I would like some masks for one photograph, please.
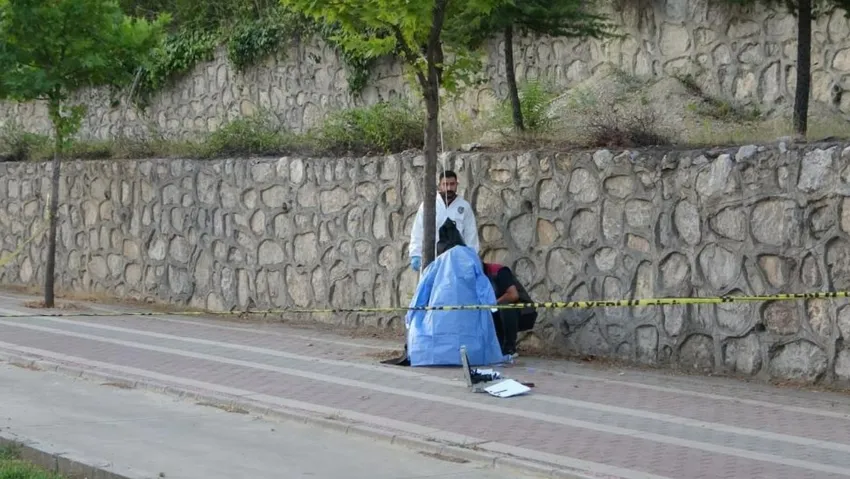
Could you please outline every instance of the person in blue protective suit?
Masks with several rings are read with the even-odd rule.
[[[436,199],[436,225],[438,229],[450,218],[456,225],[465,245],[478,252],[479,244],[478,229],[476,223],[475,215],[471,206],[462,196],[457,194],[458,182],[457,174],[453,171],[447,170],[440,174],[439,193]],[[420,203],[410,235],[409,252],[411,269],[418,272],[420,270],[424,229],[423,220],[424,208]]]
[[[466,347],[470,364],[476,366],[502,363],[505,359],[496,332],[490,308],[473,310],[410,310],[406,316],[405,323],[408,330],[406,349],[407,357],[411,366],[436,366],[461,365],[460,346]],[[473,305],[495,305],[497,301],[493,287],[475,250],[462,244],[444,243],[438,246],[443,251],[424,271],[409,307]],[[445,233],[455,226],[449,219],[440,230],[441,239],[452,236]]]

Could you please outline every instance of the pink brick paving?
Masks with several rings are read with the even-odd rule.
[[[527,376],[541,384],[538,392],[571,399],[668,414],[674,411],[677,416],[705,421],[721,423],[773,432],[799,435],[825,441],[850,441],[850,435],[841,428],[834,428],[834,418],[785,414],[777,414],[775,410],[742,404],[731,407],[726,403],[699,397],[678,395],[674,393],[634,394],[621,394],[623,386],[570,378],[559,378],[545,375],[536,379],[532,376]],[[356,348],[300,339],[287,339],[285,335],[269,341],[269,336],[259,336],[244,332],[210,330],[193,326],[194,330],[184,325],[144,319],[147,324],[134,326],[141,330],[279,350],[297,354],[339,360],[338,353],[343,352],[354,361],[364,361],[364,354]],[[81,332],[93,332],[102,336],[145,341],[151,339],[135,337],[131,334],[89,329],[81,325],[60,325],[43,323],[50,326]],[[244,358],[276,364],[286,364],[287,360],[249,353],[216,348],[217,354],[226,354],[230,357]],[[209,351],[210,347],[183,344],[168,340],[169,347],[180,347],[195,351]],[[458,377],[457,370],[438,370],[430,369],[428,373],[445,377]],[[363,371],[354,369],[348,373],[347,377],[358,378],[365,377]],[[333,367],[317,366],[324,372],[332,372]],[[99,321],[100,324],[117,325],[114,321]],[[547,409],[560,408],[562,405],[548,405]],[[94,322],[89,319],[82,319],[79,323]],[[523,368],[516,368],[516,374],[522,374]]]
[[[829,478],[845,476],[675,445],[509,415],[495,415],[459,405],[454,406],[372,390],[329,383],[245,367],[151,351],[0,325],[0,341],[230,386],[399,420],[412,421],[449,431],[554,454],[560,454],[674,478],[699,477]],[[843,420],[812,415],[795,414],[754,406],[638,389],[598,381],[549,376],[537,370],[533,378],[540,386],[536,393],[711,421],[850,445],[850,435]],[[338,376],[468,401],[536,411],[557,417],[569,415],[569,407],[522,398],[506,401],[468,394],[464,390],[355,368],[343,368],[216,347],[68,325],[25,320],[50,328],[125,340],[326,374],[336,371]],[[370,360],[357,347],[290,339],[285,335],[258,335],[248,332],[215,329],[136,318],[96,323],[280,350],[300,355],[365,362]],[[743,447],[751,447],[758,452],[771,452],[762,445],[778,448],[774,453],[836,466],[848,466],[840,452],[778,443],[751,438],[732,438]],[[593,411],[586,415],[610,425],[630,427],[636,420]],[[444,377],[458,376],[458,370],[414,370]],[[805,403],[804,397],[787,399],[789,403]],[[296,334],[303,337],[311,332],[299,329]],[[848,411],[846,401],[836,409]],[[645,421],[640,427],[656,428]],[[294,332],[279,327],[277,332]],[[336,338],[351,343],[351,338]],[[717,443],[707,436],[706,442]]]
[[[339,386],[282,375],[258,375],[251,369],[143,351],[130,352],[119,346],[99,344],[94,341],[71,338],[58,340],[47,335],[29,332],[18,334],[13,329],[2,326],[0,332],[4,341],[55,351],[60,343],[65,354],[122,365],[130,365],[162,373],[202,380],[288,398],[400,420],[423,418],[423,425],[550,453],[568,455],[671,477],[713,477],[719,466],[731,468],[735,473],[723,477],[805,478],[812,477],[841,477],[830,475],[816,475],[796,468],[778,467],[756,461],[705,453],[701,451],[638,440],[625,441],[619,437],[514,417],[496,418],[460,407],[448,408],[444,405],[411,400],[373,391]],[[676,462],[669,462],[665,458],[682,458],[686,468],[677,468]]]

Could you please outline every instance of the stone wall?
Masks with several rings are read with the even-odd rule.
[[[795,77],[795,19],[783,11],[733,9],[716,0],[613,0],[611,19],[619,25],[624,38],[610,41],[518,38],[515,55],[519,77],[544,77],[565,88],[588,78],[606,63],[636,76],[658,76],[689,72],[698,77],[707,93],[768,106],[792,102]],[[347,94],[346,71],[335,50],[320,42],[308,39],[293,45],[279,58],[271,58],[242,74],[235,71],[220,51],[215,61],[201,65],[155,99],[149,109],[143,112],[126,105],[113,109],[108,95],[95,92],[82,93],[79,99],[92,105],[80,136],[94,138],[141,135],[152,131],[169,136],[189,137],[215,129],[224,121],[262,109],[274,111],[291,129],[302,130],[315,124],[329,110],[411,95],[400,64],[385,61],[374,70],[371,84],[360,96]],[[850,111],[850,95],[843,94],[850,86],[850,25],[841,10],[818,19],[813,28],[813,99]],[[479,90],[468,92],[463,100],[447,106],[447,113],[473,117],[491,107],[496,98],[504,98],[506,90],[501,42],[494,41],[487,47],[487,75],[491,81]],[[33,104],[18,105],[7,103],[0,106],[0,122],[15,118],[31,131],[49,131],[44,106]]]
[[[459,171],[466,194],[476,209],[485,257],[511,265],[538,301],[762,294],[850,289],[850,149],[841,145],[748,147],[728,151],[678,152],[469,153],[450,157],[447,165]],[[68,162],[63,178],[58,265],[60,287],[142,299],[150,298],[217,310],[251,308],[404,305],[414,290],[416,275],[407,266],[406,243],[418,200],[423,157],[412,154],[377,158],[307,160],[296,158],[207,161],[164,161]],[[767,377],[850,381],[850,305],[847,300],[545,311],[536,334],[546,342],[573,353],[616,356],[642,362]],[[0,164],[0,254],[5,255],[39,227],[48,190],[49,164]],[[46,241],[40,235],[10,266],[0,270],[0,283],[41,285]],[[401,327],[401,315],[345,317],[386,327]]]

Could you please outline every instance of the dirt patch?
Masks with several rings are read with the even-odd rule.
[[[115,388],[128,390],[135,389],[135,385],[131,384],[132,383],[120,382],[107,382],[105,383],[101,383],[101,386],[113,387]]]
[[[444,455],[444,454],[421,451],[420,450],[419,454],[424,456],[443,461],[448,462],[460,464],[465,464],[470,462],[469,460],[461,458]]]
[[[59,302],[54,303],[54,308],[48,308],[43,300],[36,301],[30,301],[23,303],[24,307],[31,309],[49,309],[60,310],[77,311],[85,309],[76,303]]]
[[[34,371],[42,371],[42,369],[33,363],[23,363],[15,361],[7,363],[12,366],[17,367],[23,369]]]
[[[230,413],[246,415],[250,413],[247,410],[231,404],[220,404],[209,402],[198,402],[197,405],[201,406],[212,407]]]
[[[364,356],[378,361],[382,361],[397,358],[403,355],[403,350],[384,350],[382,351],[374,352],[370,352],[364,353]]]

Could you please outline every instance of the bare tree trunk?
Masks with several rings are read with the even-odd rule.
[[[422,270],[435,259],[436,227],[436,182],[439,139],[439,88],[440,90],[442,48],[440,37],[447,7],[448,0],[436,0],[433,11],[433,20],[426,50],[427,70],[425,76],[420,76],[426,107],[425,145],[425,169],[423,181],[423,223]]]
[[[425,141],[425,168],[423,182],[423,200],[424,204],[423,213],[423,228],[422,265],[423,269],[435,259],[436,226],[436,183],[438,148],[439,107],[438,99],[432,91],[425,92],[426,114]],[[428,90],[437,89],[436,95],[440,95],[438,89],[428,85]]]
[[[798,0],[797,18],[798,22],[797,71],[793,120],[794,130],[797,135],[805,138],[807,134],[809,101],[811,78],[811,49],[812,27],[812,0]]]
[[[48,208],[48,219],[49,223],[48,236],[48,247],[45,271],[44,296],[45,307],[50,308],[55,307],[55,274],[56,254],[57,232],[57,215],[59,202],[60,176],[61,158],[60,160],[61,144],[60,130],[56,127],[55,136],[55,144],[54,155],[52,163],[52,173],[50,202]]]
[[[509,25],[505,28],[504,35],[504,49],[507,85],[512,108],[514,127],[520,131],[524,131],[525,129],[520,99],[518,93],[518,88],[515,73],[515,67],[513,43],[513,26]]]

